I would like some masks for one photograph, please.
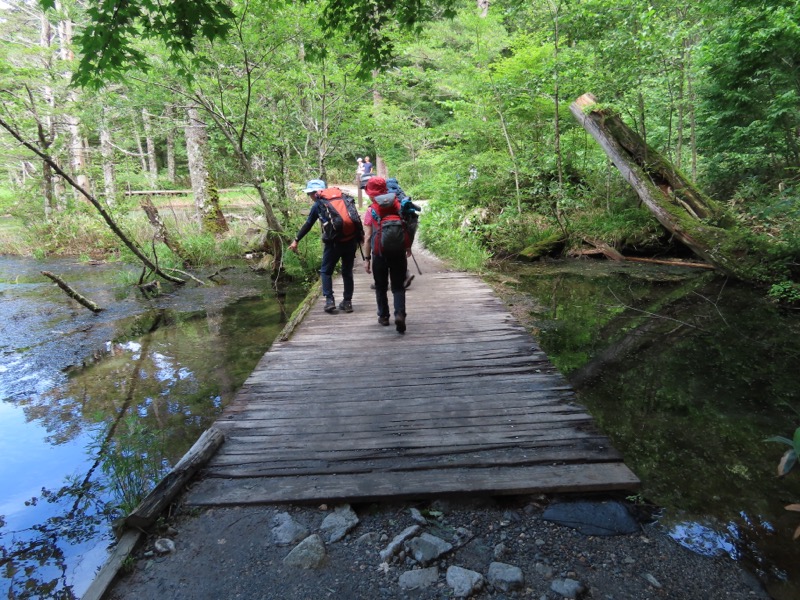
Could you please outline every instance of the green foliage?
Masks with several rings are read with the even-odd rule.
[[[776,283],[771,286],[768,292],[769,297],[783,304],[800,304],[800,285],[792,281],[787,280]]]
[[[431,2],[420,2],[416,0],[397,0],[392,2],[376,3],[371,0],[329,0],[320,19],[320,24],[325,32],[330,35],[338,31],[348,31],[359,52],[359,72],[362,78],[367,79],[373,70],[380,69],[391,63],[395,55],[395,38],[398,27],[418,32],[422,23],[437,16],[446,18],[454,16],[453,8],[456,4],[456,0],[439,0]]]
[[[709,121],[700,131],[704,148],[719,162],[730,162],[735,168],[725,177],[734,183],[751,174],[766,178],[781,177],[783,168],[800,166],[796,132],[800,124],[800,92],[797,86],[797,65],[800,57],[800,5],[793,0],[779,0],[768,5],[751,5],[733,0],[716,2],[722,15],[717,27],[709,32],[702,47],[701,60],[708,76],[701,87]]]
[[[210,234],[197,233],[185,236],[180,240],[185,253],[186,260],[192,265],[197,266],[213,264],[217,261],[217,243],[214,235]]]
[[[87,256],[99,258],[115,254],[120,244],[119,240],[99,217],[91,214],[87,209],[60,214],[57,219],[46,221],[27,221],[24,233],[26,246],[38,257],[57,255]]]
[[[790,449],[785,452],[780,461],[778,467],[778,476],[784,476],[789,473],[796,463],[800,454],[800,426],[795,430],[792,440],[782,436],[773,436],[766,439],[765,441],[780,443],[790,446]]]
[[[462,208],[454,203],[443,200],[434,200],[426,207],[421,219],[420,234],[422,241],[427,248],[454,264],[457,268],[474,271],[481,271],[491,254],[481,245],[475,230],[470,224]]]
[[[593,239],[602,240],[616,247],[624,247],[645,249],[659,245],[659,241],[663,236],[663,231],[654,220],[647,210],[639,206],[632,206],[622,202],[614,202],[612,210],[605,210],[599,209],[578,211],[570,221],[570,229],[579,244],[582,237],[587,237]]]
[[[10,212],[15,207],[18,196],[12,189],[8,187],[0,186],[0,213],[5,213]]]
[[[98,450],[103,450],[102,470],[109,480],[109,487],[114,495],[117,506],[123,515],[130,514],[155,486],[158,481],[169,471],[169,467],[162,458],[165,454],[164,439],[156,432],[150,430],[137,415],[126,417],[118,428],[115,437],[104,447],[105,432],[94,442]]]
[[[89,20],[76,38],[76,42],[81,50],[81,60],[72,80],[78,85],[99,88],[110,78],[119,78],[123,72],[133,67],[145,69],[149,66],[149,57],[137,43],[139,39],[159,39],[168,50],[171,62],[183,70],[184,77],[191,74],[184,65],[185,56],[195,51],[198,37],[210,41],[226,36],[230,30],[234,16],[229,3],[222,0],[175,0],[165,3],[143,0],[121,3],[115,0],[103,0],[90,6],[87,12]],[[45,8],[51,9],[55,8],[55,0],[39,0]]]

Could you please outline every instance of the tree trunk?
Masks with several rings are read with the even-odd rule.
[[[134,135],[141,167],[141,171],[143,174],[148,173],[149,170],[144,149],[141,140],[141,136],[137,124],[135,114],[132,120],[133,121]]]
[[[644,204],[664,227],[696,254],[727,274],[745,280],[754,281],[763,279],[765,266],[759,264],[758,259],[765,257],[760,252],[753,256],[753,245],[738,238],[736,229],[724,229],[733,224],[721,207],[705,196],[689,182],[663,157],[645,144],[641,137],[624,123],[618,115],[598,107],[592,94],[585,94],[570,105],[570,111],[586,130],[593,136],[637,193]],[[721,226],[707,225],[708,220],[719,222]]]
[[[49,164],[43,160],[42,178],[45,220],[49,220],[53,211],[57,206],[54,185],[54,176]],[[55,135],[55,131],[52,117],[48,114],[38,125],[39,144],[43,151],[48,152]],[[47,16],[47,11],[42,11],[40,19],[40,46],[46,50],[51,48],[52,28]],[[55,105],[53,90],[49,85],[43,85],[43,98],[52,111]],[[42,52],[48,71],[52,66],[50,52]]]
[[[73,115],[65,115],[64,119],[66,123],[70,139],[69,147],[70,161],[75,179],[80,187],[86,190],[90,189],[90,185],[86,170],[86,160],[80,122],[79,118]],[[65,19],[59,23],[60,56],[63,61],[71,63],[74,59],[74,54],[71,49],[72,45],[73,24],[71,20]],[[79,100],[77,92],[72,88],[68,94],[68,100],[74,109],[77,105]],[[63,75],[68,81],[71,77],[71,69],[65,69]],[[78,198],[79,194],[76,189],[75,193]]]
[[[191,185],[194,197],[197,218],[202,220],[203,207],[207,205],[209,196],[208,185],[208,171],[205,158],[205,147],[207,143],[206,123],[200,117],[196,106],[189,106],[187,110],[187,121],[185,129],[185,136]]]
[[[167,177],[170,183],[176,183],[175,148],[175,138],[174,115],[174,108],[171,104],[166,107],[166,116],[168,123],[166,138],[167,170]]]
[[[198,218],[203,232],[218,234],[228,230],[228,226],[219,205],[219,194],[215,180],[208,169],[206,161],[208,141],[206,123],[201,119],[197,107],[191,106],[187,110],[186,143],[190,174]]]
[[[100,139],[105,196],[107,204],[113,205],[116,195],[116,186],[114,156],[114,152],[111,135],[107,118],[106,120],[105,116],[101,124]]]
[[[149,170],[149,178],[151,185],[155,185],[158,174],[158,168],[156,158],[155,141],[154,141],[150,116],[146,109],[142,109],[142,116],[145,135],[145,140],[147,151],[147,159]]]

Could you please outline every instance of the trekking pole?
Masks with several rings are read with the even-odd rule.
[[[420,275],[422,275],[422,272],[419,266],[413,253],[412,251],[411,256]]]

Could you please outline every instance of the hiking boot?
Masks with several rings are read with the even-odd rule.
[[[406,330],[406,325],[405,321],[406,315],[404,314],[399,314],[395,316],[395,324],[397,332],[403,334]]]
[[[338,308],[343,311],[347,313],[352,313],[353,311],[352,302],[349,300],[344,300],[339,304]]]
[[[383,326],[387,326],[390,324],[390,320],[388,316],[379,316],[378,319],[378,324],[382,325]]]
[[[404,288],[408,288],[415,277],[415,275],[411,274],[409,274],[406,278],[404,284]]]
[[[332,314],[337,312],[337,308],[333,297],[326,298],[324,310],[326,313]]]

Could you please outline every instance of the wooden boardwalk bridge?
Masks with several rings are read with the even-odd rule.
[[[584,409],[575,402],[574,393],[531,337],[484,282],[474,276],[450,271],[432,256],[417,253],[423,276],[417,276],[407,294],[408,330],[405,335],[377,324],[371,280],[356,261],[355,312],[330,315],[323,312],[320,298],[288,342],[275,342],[215,425],[225,434],[225,442],[202,471],[200,481],[186,494],[189,505],[235,505],[290,502],[355,501],[453,494],[511,494],[635,490],[640,484]],[[333,287],[341,301],[340,278]]]

